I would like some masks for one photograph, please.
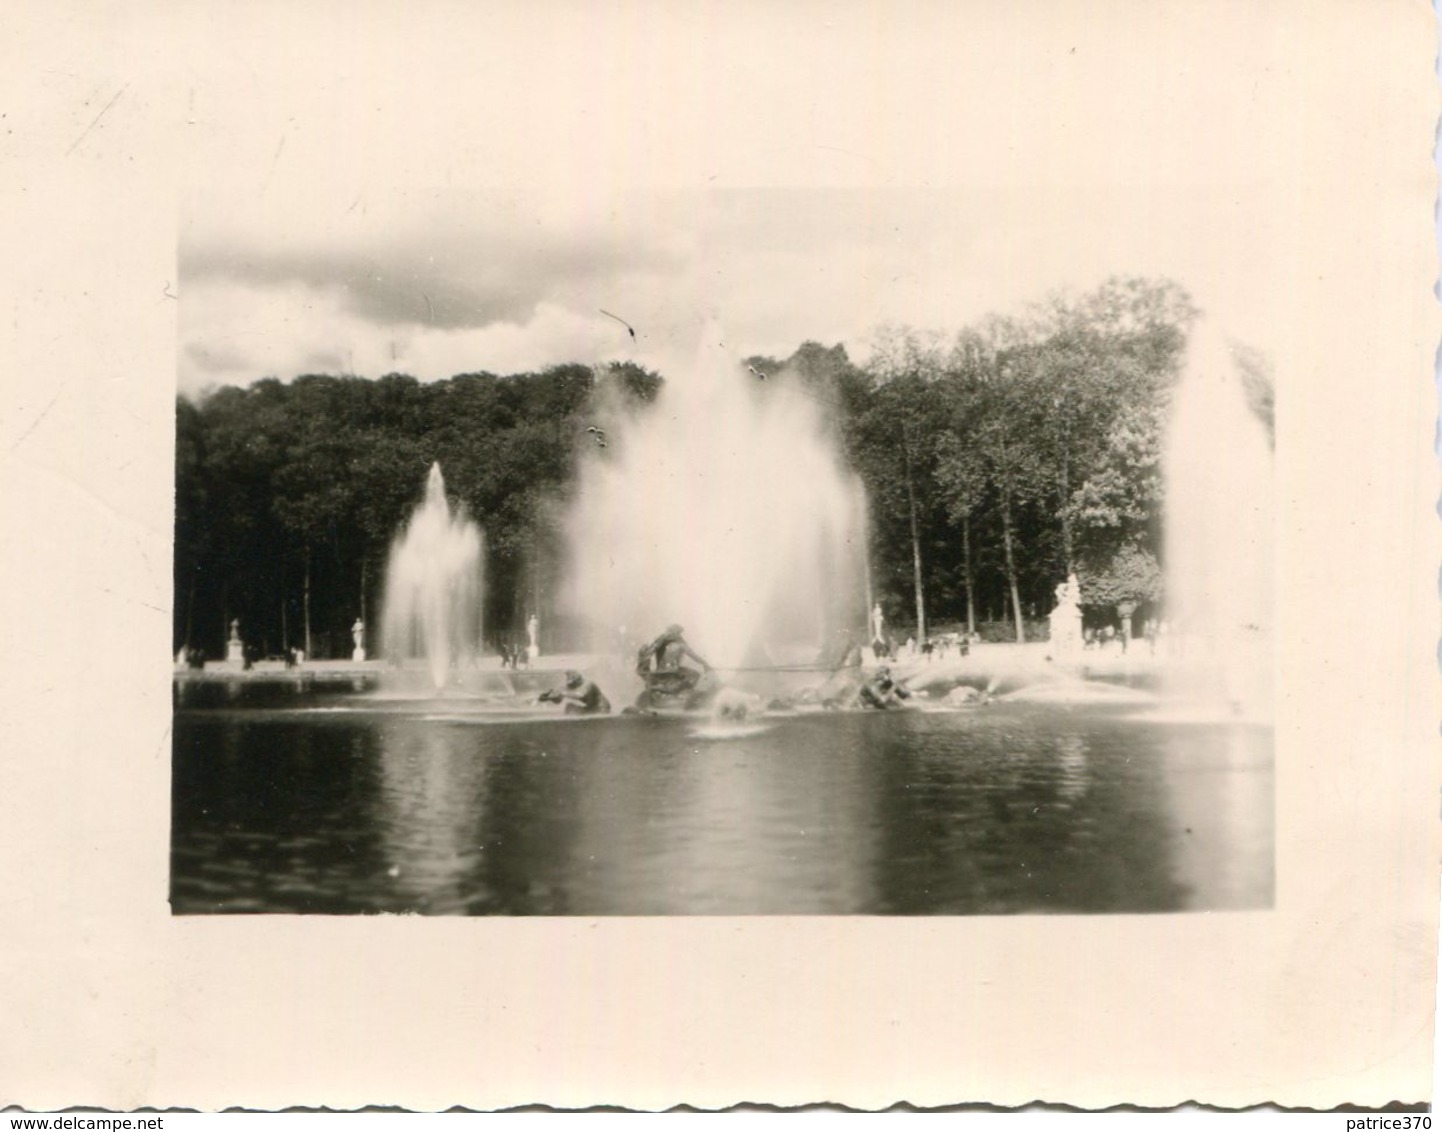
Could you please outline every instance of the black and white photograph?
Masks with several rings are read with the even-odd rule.
[[[411,190],[399,205],[358,195],[336,216],[196,210],[180,229],[171,903],[175,913],[368,913],[606,915],[1165,913],[1270,908],[1273,899],[1272,572],[1274,390],[1265,324],[1203,309],[1199,294],[1225,292],[1239,316],[1250,302],[1173,231],[1135,225],[1130,200],[1097,201],[1084,246],[1068,246],[1070,216],[986,193],[875,190],[689,192],[569,201]]]
[[[1037,1107],[1071,1110],[1427,1107],[1434,1092],[1439,889],[1438,470],[1437,14],[1419,0],[936,2],[198,0],[185,6],[17,0],[0,41],[1,363],[5,367],[0,860],[0,1104],[35,1110],[218,1111]]]

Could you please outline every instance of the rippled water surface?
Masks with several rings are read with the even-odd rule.
[[[1163,722],[1135,707],[1002,703],[972,711],[785,716],[724,730],[690,718],[526,719],[479,712],[469,704],[397,704],[358,695],[297,695],[228,706],[180,705],[175,720],[171,906],[179,913],[248,912],[600,915],[861,913],[877,915],[1142,912],[1271,907],[1273,892],[1273,779],[1271,731],[1250,725]]]

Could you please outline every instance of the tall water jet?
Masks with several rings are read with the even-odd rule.
[[[390,552],[386,576],[383,618],[383,645],[389,658],[400,663],[417,656],[424,659],[437,690],[444,686],[453,663],[476,656],[481,636],[482,532],[478,526],[448,502],[440,464],[432,464],[427,480],[424,499],[395,538]]]
[[[562,601],[578,616],[591,622],[596,642],[643,642],[671,623],[681,623],[692,646],[717,668],[761,668],[813,657],[837,628],[863,626],[862,536],[853,477],[844,472],[825,418],[826,404],[786,374],[763,379],[725,349],[720,328],[706,326],[693,364],[687,372],[669,373],[656,403],[640,411],[616,412],[606,422],[607,447],[583,455],[578,491],[566,523],[567,569]]]
[[[1164,452],[1165,500],[1165,596],[1174,690],[1252,718],[1271,718],[1273,606],[1273,460],[1264,425],[1249,408],[1234,352],[1210,330],[1200,326],[1190,337],[1186,365],[1176,389]]]

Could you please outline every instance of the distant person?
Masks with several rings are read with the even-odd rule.
[[[564,705],[565,714],[609,714],[612,709],[610,701],[595,683],[576,670],[568,670],[565,674],[565,682],[563,687],[542,692],[539,698],[542,702],[556,703]]]

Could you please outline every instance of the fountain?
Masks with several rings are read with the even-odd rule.
[[[719,327],[707,326],[690,372],[670,375],[656,404],[645,412],[606,419],[609,446],[583,456],[577,497],[567,518],[567,572],[561,599],[570,611],[589,622],[596,642],[612,642],[624,626],[642,641],[673,621],[684,626],[687,640],[717,669],[759,668],[814,661],[821,643],[842,626],[862,630],[866,606],[862,578],[863,528],[857,521],[855,480],[843,469],[825,419],[826,404],[785,374],[764,379],[726,351]]]
[[[997,645],[949,663],[911,662],[915,710],[866,719],[849,709],[863,677],[859,636],[886,630],[863,569],[864,499],[840,463],[822,403],[788,377],[749,374],[718,349],[713,329],[694,369],[681,370],[642,414],[597,414],[609,441],[584,455],[567,534],[563,611],[586,615],[609,653],[621,635],[625,661],[592,677],[619,703],[633,674],[634,646],[676,620],[700,653],[726,671],[709,719],[562,719],[560,706],[511,685],[503,697],[482,694],[504,672],[457,671],[480,642],[481,531],[448,503],[440,467],[431,467],[423,500],[395,538],[386,579],[380,646],[395,661],[423,657],[429,670],[396,674],[400,688],[355,696],[316,674],[178,679],[172,737],[171,909],[174,914],[410,912],[505,915],[909,915],[1088,914],[1266,909],[1275,905],[1272,734],[1261,726],[1270,692],[1270,466],[1265,436],[1244,405],[1230,357],[1199,348],[1175,396],[1176,419],[1167,448],[1170,666],[1196,702],[1143,711],[1155,698],[1132,686],[1082,678],[1089,665],[1045,660],[1045,651]],[[843,627],[855,635],[835,680],[815,671],[819,647]],[[1076,643],[1076,582],[1061,589],[1054,642]],[[243,710],[280,707],[286,726],[256,726]],[[817,694],[772,707],[794,677]],[[547,653],[565,641],[568,621],[548,621]],[[364,618],[351,627],[357,653],[368,644]]]
[[[1165,564],[1169,688],[1174,694],[1249,718],[1271,719],[1273,568],[1272,456],[1263,425],[1248,408],[1235,357],[1227,344],[1201,326],[1191,335],[1185,369],[1175,392],[1163,460],[1166,491]]]
[[[475,658],[481,637],[482,532],[478,526],[449,504],[439,463],[431,465],[423,500],[393,543],[387,567],[383,620],[383,645],[392,661],[401,664],[413,657],[424,658],[436,690],[445,687],[453,664]]]

